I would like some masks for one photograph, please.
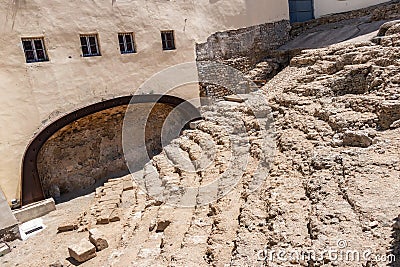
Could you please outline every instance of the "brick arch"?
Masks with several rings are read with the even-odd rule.
[[[94,113],[111,108],[124,105],[139,103],[158,103],[167,104],[173,107],[180,105],[184,105],[182,110],[184,110],[186,114],[183,114],[189,121],[195,118],[201,117],[198,109],[188,102],[178,97],[167,95],[162,95],[152,94],[150,95],[146,95],[124,96],[96,103],[79,109],[67,114],[53,122],[36,134],[29,144],[25,152],[22,162],[22,167],[21,176],[22,181],[21,196],[21,204],[24,205],[30,204],[37,201],[43,200],[45,196],[40,179],[37,164],[37,160],[40,149],[50,137],[65,126],[79,119]]]

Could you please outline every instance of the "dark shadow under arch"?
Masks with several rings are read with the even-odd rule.
[[[199,110],[190,103],[178,97],[165,95],[150,94],[152,95],[146,95],[124,96],[96,103],[76,110],[58,119],[36,134],[29,144],[25,152],[22,163],[22,176],[21,205],[27,205],[42,200],[45,198],[37,168],[37,159],[40,149],[49,138],[59,130],[65,126],[79,119],[94,113],[111,108],[124,105],[139,103],[158,103],[167,104],[174,107],[181,105],[185,112],[184,116],[188,118],[188,121],[201,117]]]

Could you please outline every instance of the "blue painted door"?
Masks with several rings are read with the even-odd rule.
[[[314,13],[313,0],[289,0],[290,21],[293,23],[296,22],[302,22],[314,19]]]

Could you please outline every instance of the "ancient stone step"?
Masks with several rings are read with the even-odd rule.
[[[185,136],[194,142],[200,147],[202,152],[210,159],[212,159],[216,149],[215,144],[216,144],[213,140],[212,136],[200,130],[195,130],[197,131],[185,131],[184,134]]]
[[[164,151],[168,158],[172,163],[174,166],[182,170],[194,172],[196,170],[195,169],[187,152],[182,150],[179,145],[175,144],[171,144],[165,147],[164,146]]]
[[[153,165],[156,167],[161,177],[166,176],[174,176],[175,168],[172,164],[168,159],[164,151],[158,155],[154,156],[152,160]]]

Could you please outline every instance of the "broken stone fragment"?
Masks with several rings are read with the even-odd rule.
[[[91,243],[95,246],[97,251],[100,251],[108,247],[108,243],[104,235],[101,231],[96,228],[89,230],[89,239]]]
[[[231,96],[224,96],[224,100],[227,101],[236,102],[241,103],[247,100],[248,99],[244,98],[234,95],[229,95]]]
[[[343,145],[347,146],[360,147],[366,148],[367,147],[371,146],[373,142],[372,138],[370,138],[368,134],[364,132],[358,131],[346,131],[343,135]]]
[[[82,239],[79,243],[68,247],[69,254],[72,258],[81,263],[86,261],[92,258],[96,257],[96,249],[94,245],[86,239]]]
[[[78,229],[78,224],[75,222],[69,222],[67,223],[66,223],[59,225],[57,229],[58,231],[58,233],[64,232],[71,231]]]
[[[59,260],[49,265],[49,267],[63,267],[63,265]]]

